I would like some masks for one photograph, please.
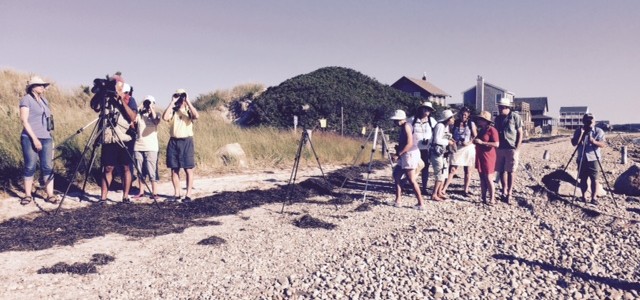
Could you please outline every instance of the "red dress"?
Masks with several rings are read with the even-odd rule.
[[[479,173],[487,174],[491,174],[495,172],[496,158],[496,152],[495,147],[490,147],[486,145],[480,145],[476,144],[476,168]],[[497,131],[495,127],[490,126],[486,129],[480,129],[478,136],[478,138],[484,142],[499,142],[499,136]]]

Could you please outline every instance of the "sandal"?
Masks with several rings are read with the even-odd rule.
[[[53,204],[57,204],[60,199],[59,198],[57,195],[52,195],[54,196],[49,196],[43,200],[45,201],[45,202]]]
[[[33,199],[32,196],[26,196],[20,199],[20,203],[21,205],[25,205],[29,204],[32,200]]]

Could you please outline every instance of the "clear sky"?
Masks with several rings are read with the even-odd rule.
[[[165,106],[174,89],[185,88],[192,96],[245,83],[256,82],[271,86],[295,76],[328,66],[341,66],[354,69],[389,85],[402,76],[421,77],[425,71],[429,81],[452,95],[450,103],[461,102],[462,92],[475,84],[477,75],[482,75],[486,81],[512,91],[518,97],[549,96],[551,116],[558,116],[559,106],[588,106],[598,119],[607,119],[615,123],[640,123],[638,112],[640,69],[640,0],[531,1],[492,0],[476,1],[439,0],[435,1],[331,0],[178,1],[66,0],[0,0],[0,67],[39,74],[64,87],[89,85],[94,78],[122,71],[126,80],[134,86],[137,99],[151,93]]]

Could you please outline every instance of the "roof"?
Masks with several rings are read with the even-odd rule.
[[[585,113],[588,111],[588,107],[586,106],[572,106],[568,107],[561,107],[560,109],[560,113]]]
[[[397,81],[396,82],[396,83],[401,80],[405,78],[429,93],[435,96],[437,96],[452,97],[444,91],[432,84],[425,80],[417,79],[409,77],[403,76],[402,78]]]
[[[515,104],[520,104],[524,102],[528,103],[530,106],[530,110],[540,110],[544,112],[548,112],[548,101],[547,97],[525,97],[521,98],[515,98],[514,100]]]
[[[553,119],[553,117],[544,115],[532,115],[531,118],[533,120],[538,120]]]

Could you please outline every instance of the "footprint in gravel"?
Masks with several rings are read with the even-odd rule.
[[[69,273],[81,275],[92,274],[97,273],[97,269],[96,266],[101,265],[105,265],[115,260],[115,258],[111,256],[104,254],[93,254],[91,261],[88,263],[74,263],[70,265],[64,262],[60,262],[48,268],[44,267],[37,271],[38,274],[48,274]]]
[[[226,243],[226,240],[222,238],[215,236],[211,236],[211,237],[204,239],[198,242],[198,245],[204,245],[217,246]]]
[[[305,215],[300,218],[294,221],[293,224],[298,227],[301,228],[320,228],[330,230],[334,229],[338,226],[337,225],[330,223],[314,218],[309,215]]]

